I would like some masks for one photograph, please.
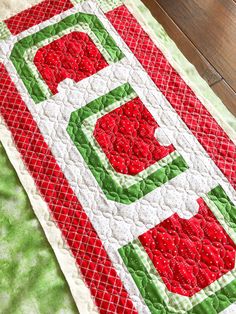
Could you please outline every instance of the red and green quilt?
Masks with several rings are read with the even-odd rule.
[[[176,69],[153,36],[142,24],[129,1],[112,0],[108,1],[46,0],[0,23],[0,108],[1,140],[31,201],[34,210],[55,253],[79,311],[83,314],[89,313],[166,314],[174,313],[209,314],[219,313],[229,307],[228,313],[235,313],[231,306],[236,300],[236,147],[230,133],[223,129],[212,115],[205,102]]]

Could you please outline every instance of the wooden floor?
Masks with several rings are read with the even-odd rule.
[[[232,113],[236,116],[236,0],[142,0],[145,5],[150,9],[153,15],[163,26],[167,32],[190,62],[194,64],[201,76],[203,77]]]

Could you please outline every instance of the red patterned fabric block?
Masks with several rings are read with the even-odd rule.
[[[22,12],[21,12],[14,16],[4,21],[12,34],[16,35],[29,28],[42,22],[47,20],[56,15],[74,6],[70,0],[45,0],[40,3]]]
[[[218,124],[205,107],[201,103],[194,93],[167,60],[162,52],[157,47],[147,33],[143,30],[138,22],[125,6],[121,6],[106,14],[106,15],[115,28],[145,69],[157,86],[189,128],[208,153],[211,158],[217,165],[236,189],[236,147],[224,131]]]
[[[73,32],[39,49],[34,58],[34,62],[43,78],[49,87],[53,94],[57,94],[57,87],[59,83],[67,78],[73,79],[76,83],[77,82],[97,72],[107,66],[108,64],[96,46],[87,34],[80,32]]]
[[[139,98],[135,98],[122,106],[110,112],[98,120],[95,127],[94,134],[95,138],[102,148],[112,165],[116,171],[124,174],[135,175],[146,169],[156,162],[167,156],[174,151],[174,146],[165,147],[161,146],[154,136],[154,132],[158,126],[156,122],[150,113],[145,107]]]
[[[234,268],[235,260],[236,245],[223,228],[203,200],[199,198],[198,202],[199,208],[198,214],[188,220],[182,219],[176,214],[165,220],[154,228],[139,237],[139,239],[167,287],[171,292],[190,297],[199,291],[203,289]]]

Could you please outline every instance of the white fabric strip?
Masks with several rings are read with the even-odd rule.
[[[81,6],[84,11],[91,10],[97,14],[121,48],[126,54],[126,58],[121,62],[101,71],[100,76],[96,75],[77,84],[69,81],[62,83],[60,87],[60,93],[52,99],[37,107],[25,94],[24,98],[33,116],[53,153],[101,238],[136,307],[140,309],[141,313],[150,313],[143,303],[139,293],[130,276],[124,267],[117,253],[117,249],[122,245],[134,239],[141,234],[172,214],[171,203],[164,209],[154,202],[157,196],[161,199],[163,194],[172,193],[176,186],[181,187],[178,199],[181,200],[185,192],[188,188],[186,184],[190,180],[196,183],[194,190],[198,187],[203,190],[193,191],[194,198],[206,192],[217,183],[222,185],[232,200],[236,201],[235,193],[213,162],[209,161],[204,150],[177,116],[167,101],[161,94],[111,26],[100,11],[90,7],[89,3]],[[138,211],[132,204],[128,210],[122,205],[113,203],[105,199],[101,191],[95,193],[93,187],[98,188],[91,173],[87,170],[86,165],[66,133],[62,133],[67,125],[71,112],[81,106],[127,81],[127,78],[136,88],[145,105],[157,103],[162,105],[158,108],[152,107],[148,108],[156,119],[159,125],[168,132],[168,123],[172,122],[168,116],[168,111],[175,120],[174,129],[168,134],[172,141],[193,169],[188,172],[188,180],[178,177],[170,184],[146,196],[140,204]],[[63,242],[60,231],[50,219],[47,205],[39,195],[31,177],[25,168],[15,147],[10,134],[2,120],[0,120],[0,138],[15,169],[29,197],[34,210],[44,229],[46,235],[55,253],[67,280],[76,303],[81,313],[97,313],[97,309],[94,304],[89,291],[81,278],[72,256]],[[132,12],[159,47],[165,54],[168,60],[177,70],[194,91],[202,102],[224,128],[232,139],[236,138],[234,133],[220,118],[216,113],[212,105],[202,97],[195,85],[191,83],[165,49],[161,46],[157,38],[142,19],[135,7],[130,1],[126,1]],[[195,153],[186,152],[184,139],[178,143],[172,134],[178,131],[180,136],[184,132],[187,136],[187,142],[199,152],[202,158],[199,165]],[[130,219],[137,224],[141,219],[142,224],[131,232],[126,233],[127,227],[126,221]],[[196,181],[196,170],[204,163],[210,172],[205,174]],[[101,82],[110,76],[114,77],[111,83],[100,90],[93,90],[93,86],[101,86]],[[80,103],[78,100],[78,88],[91,92]],[[13,81],[18,82],[18,76],[11,64],[4,60],[7,67],[13,74]],[[57,105],[61,104],[60,97],[66,97],[62,108],[57,112]],[[185,212],[180,212],[183,208],[179,207],[179,215],[185,217],[190,208],[185,208]],[[58,114],[61,122],[60,126],[56,125],[55,114]],[[141,76],[145,82],[144,87],[138,85]],[[132,68],[133,74],[131,78],[125,69]],[[25,87],[18,84],[18,89],[25,93]],[[165,109],[165,113],[163,121],[159,118]],[[62,155],[66,151],[72,152],[70,156]],[[149,87],[149,96],[145,91],[145,85]],[[114,217],[114,212],[118,213],[119,219]],[[84,182],[78,187],[76,181]],[[53,128],[55,137],[50,136]],[[40,119],[42,115],[46,117],[45,121]],[[203,184],[206,179],[208,183],[207,187]],[[48,20],[42,24],[48,26]],[[103,211],[103,217],[97,215]],[[70,98],[66,98],[70,90]],[[92,200],[96,200],[93,204],[89,203]],[[56,135],[60,133],[60,139]],[[88,188],[86,194],[84,188]],[[79,170],[78,164],[82,165]],[[61,15],[70,14],[67,12]],[[137,211],[138,216],[134,217]],[[55,124],[50,122],[55,120]],[[190,217],[195,213],[190,213]],[[74,163],[70,163],[74,159]]]
[[[62,271],[69,285],[73,297],[80,313],[87,314],[97,314],[99,313],[97,308],[93,301],[90,291],[84,282],[79,271],[74,258],[71,253],[63,238],[60,230],[52,220],[48,206],[39,193],[33,179],[26,168],[19,153],[16,148],[10,132],[0,114],[0,140],[4,147],[11,163],[16,171],[21,183],[25,190],[35,213],[41,224],[47,238],[56,256]]]

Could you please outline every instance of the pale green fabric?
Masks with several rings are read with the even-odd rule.
[[[1,144],[0,145],[0,314],[34,314],[38,313],[43,314],[68,314],[77,313],[77,310],[64,277],[60,270],[54,254],[32,209],[27,196],[21,185],[13,168],[9,161]]]
[[[64,277],[59,267],[53,252],[34,214],[28,199],[21,185],[13,168],[9,162],[5,152],[0,143],[0,313],[7,314],[32,314],[36,313],[45,314],[69,314],[78,313]],[[166,34],[162,27],[151,18],[142,4],[138,0],[137,3],[141,11],[150,25],[163,43],[170,51],[174,59],[183,65],[183,69],[199,86],[205,97],[209,99],[222,114],[221,116],[236,130],[236,119],[226,111],[219,100],[217,100],[207,85],[198,77],[194,68],[186,62],[181,54]]]

